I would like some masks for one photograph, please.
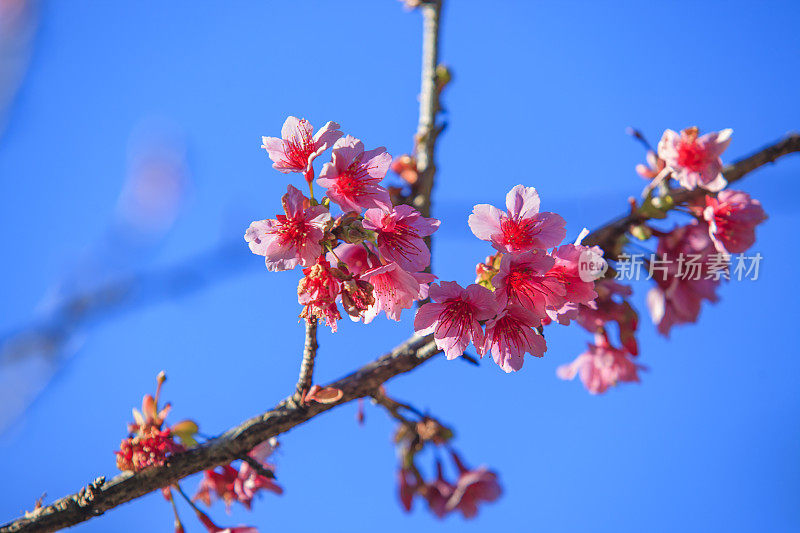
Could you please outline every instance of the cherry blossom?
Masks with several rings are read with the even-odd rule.
[[[313,160],[343,135],[337,123],[329,122],[314,134],[312,125],[305,119],[298,119],[290,115],[286,120],[281,131],[281,138],[269,137],[262,137],[262,146],[267,152],[273,163],[273,168],[283,173],[296,172],[302,173],[308,182],[313,181]]]
[[[370,323],[381,311],[385,312],[387,317],[399,322],[402,310],[411,308],[414,301],[425,299],[428,295],[428,284],[434,280],[435,276],[423,273],[410,273],[401,268],[395,261],[365,271],[361,279],[368,282],[373,286],[375,302],[363,314],[363,323]]]
[[[444,478],[443,471],[441,463],[437,462],[437,477],[433,482],[427,483],[423,489],[423,495],[427,502],[430,510],[438,518],[443,518],[453,509],[448,509],[448,504],[455,490],[455,486]]]
[[[559,215],[548,212],[539,212],[539,196],[535,188],[517,185],[507,194],[506,201],[507,212],[504,213],[494,206],[486,204],[476,205],[468,220],[471,230],[478,238],[489,242],[499,251],[510,253],[520,253],[535,249],[547,249],[558,245],[566,236],[565,221]]]
[[[691,190],[700,187],[713,192],[717,192],[724,188],[727,183],[722,173],[722,162],[719,155],[728,147],[732,133],[731,128],[706,134],[698,137],[699,131],[697,127],[690,127],[678,133],[669,129],[665,131],[658,145],[658,156],[673,173],[673,177],[679,181],[682,187]]]
[[[472,341],[479,349],[483,346],[484,338],[483,329],[480,322],[496,316],[498,309],[498,305],[494,296],[487,288],[472,283],[465,289],[455,282],[442,281],[439,285],[435,284],[430,286],[430,298],[439,303],[428,303],[420,307],[415,318],[414,326],[417,333],[421,335],[433,332],[436,345],[445,352],[447,359],[453,359],[461,355]]]
[[[595,277],[598,271],[604,271],[605,262],[603,258],[603,250],[596,246],[588,247],[578,243],[564,245],[556,249],[552,254],[555,260],[552,268],[548,271],[547,275],[560,280],[565,287],[566,299],[571,302],[585,304],[597,297],[594,287]],[[582,266],[582,263],[593,265],[590,267]]]
[[[560,308],[566,301],[566,289],[559,279],[554,276],[545,276],[555,263],[554,258],[537,249],[520,254],[507,254],[502,257],[498,271],[492,278],[492,284],[497,290],[496,294],[503,297],[511,303],[518,304],[539,317],[539,324],[546,315],[546,306]]]
[[[497,474],[483,466],[473,470],[467,468],[463,463],[460,457],[455,452],[451,452],[452,457],[459,471],[459,477],[446,506],[448,510],[458,509],[466,519],[475,518],[478,512],[478,505],[485,502],[495,502],[502,494],[502,489],[498,481]]]
[[[175,440],[177,433],[168,427],[164,427],[165,420],[170,410],[170,405],[166,404],[162,409],[158,407],[161,388],[167,377],[162,370],[157,377],[157,386],[155,397],[147,394],[143,397],[141,412],[133,408],[134,423],[128,425],[129,437],[121,441],[120,450],[115,452],[117,467],[122,471],[139,471],[150,466],[159,466],[165,464],[168,458],[174,454],[186,451],[186,445],[190,446],[194,444],[192,437],[198,426],[192,421],[184,421],[176,424],[175,428],[186,428],[193,425],[193,430],[181,429],[182,438],[180,443]]]
[[[703,217],[709,226],[709,233],[718,251],[726,253],[744,253],[755,241],[755,226],[765,221],[767,217],[759,201],[752,199],[746,192],[731,190],[722,190],[716,198],[706,195],[706,206],[702,213]]]
[[[594,289],[594,281],[599,274],[605,271],[607,266],[602,256],[604,252],[598,247],[588,247],[579,243],[584,234],[583,232],[576,243],[564,245],[553,251],[554,263],[553,267],[545,275],[552,280],[557,281],[564,287],[564,304],[560,306],[548,306],[548,315],[550,319],[567,326],[572,319],[577,318],[581,306],[588,304],[596,298],[597,294]]]
[[[632,361],[627,353],[612,346],[604,335],[596,335],[595,344],[589,344],[588,350],[580,355],[571,363],[558,367],[557,374],[561,379],[570,380],[579,374],[581,380],[588,391],[593,394],[600,394],[605,392],[611,387],[620,382],[639,382],[638,371],[642,367]]]
[[[368,209],[364,215],[364,228],[377,232],[377,247],[383,258],[388,261],[394,261],[402,268],[409,271],[420,271],[429,265],[431,260],[430,251],[423,238],[432,234],[438,229],[440,222],[436,219],[423,217],[417,210],[410,206],[404,205],[399,205],[388,211],[380,209]]]
[[[328,197],[345,211],[355,211],[359,213],[364,209],[374,208],[391,209],[391,202],[388,191],[379,184],[386,174],[392,159],[383,147],[365,152],[363,142],[348,135],[336,141],[332,151],[332,161],[324,165],[316,182],[326,188]]]
[[[656,256],[661,264],[652,266],[654,280],[658,285],[647,294],[647,303],[652,319],[661,334],[667,336],[673,325],[694,322],[698,319],[701,309],[702,300],[717,302],[715,291],[721,281],[710,276],[710,256],[716,252],[706,223],[696,221],[691,224],[676,228],[671,232],[660,237]]]
[[[540,317],[522,307],[512,305],[503,310],[495,317],[487,320],[484,342],[479,352],[482,356],[490,352],[495,362],[507,373],[520,370],[523,365],[525,352],[537,357],[542,357],[547,348],[544,337],[532,328],[542,323]]]
[[[244,237],[254,254],[265,256],[265,263],[269,271],[278,271],[292,269],[297,265],[308,266],[323,252],[320,242],[324,236],[324,229],[331,219],[330,212],[322,205],[312,206],[309,200],[295,187],[288,185],[287,192],[281,199],[285,215],[277,215],[275,220],[264,220],[252,222]]]
[[[215,498],[224,501],[229,513],[232,502],[236,501],[244,505],[247,509],[251,509],[253,499],[258,492],[263,489],[279,495],[283,493],[283,489],[274,482],[274,480],[259,473],[247,461],[242,461],[238,470],[229,464],[213,469],[205,471],[197,492],[192,499],[202,501],[205,505],[210,506]],[[271,439],[255,447],[248,455],[263,466],[265,470],[273,471],[273,467],[265,462],[276,446],[275,441]]]
[[[249,509],[254,496],[262,489],[273,493],[279,495],[283,494],[283,489],[270,478],[260,473],[247,461],[242,461],[238,473],[236,482],[234,484],[234,489],[239,501]],[[272,453],[277,445],[277,441],[273,438],[261,443],[248,453],[249,457],[264,467],[268,472],[275,469],[265,461]]]

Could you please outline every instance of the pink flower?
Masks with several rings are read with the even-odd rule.
[[[281,197],[285,215],[277,215],[275,220],[254,221],[246,231],[245,239],[253,253],[265,256],[266,267],[271,271],[278,271],[292,269],[299,264],[306,266],[312,263],[323,250],[319,242],[324,236],[324,228],[331,219],[330,212],[321,205],[311,206],[308,198],[292,185],[288,185],[287,194]]]
[[[755,241],[755,226],[763,222],[767,217],[759,201],[752,199],[746,192],[731,190],[723,190],[715,197],[706,195],[706,206],[703,212],[703,217],[709,225],[709,233],[718,251],[726,253],[744,253]]]
[[[595,290],[598,294],[598,298],[593,302],[580,307],[578,311],[577,322],[588,331],[594,333],[599,332],[608,322],[616,322],[620,333],[620,340],[624,348],[632,355],[638,355],[638,345],[635,335],[638,325],[638,315],[631,305],[624,299],[632,295],[632,288],[620,284],[611,279],[603,279],[595,282]]]
[[[706,222],[696,222],[677,228],[660,238],[657,250],[657,256],[662,264],[657,271],[655,265],[651,266],[653,270],[653,279],[658,285],[647,294],[647,303],[652,319],[661,334],[667,336],[673,325],[695,322],[700,315],[702,300],[717,302],[715,291],[720,281],[710,277],[711,254],[722,255],[716,252]]]
[[[338,270],[332,269],[324,256],[320,256],[314,265],[303,270],[305,277],[301,279],[298,285],[298,302],[304,307],[299,317],[309,320],[313,317],[324,319],[333,332],[337,332],[337,322],[341,317],[335,300],[340,293],[340,276]]]
[[[377,244],[379,252],[388,261],[395,261],[402,268],[409,271],[420,271],[429,265],[431,260],[430,251],[423,238],[432,234],[438,229],[440,222],[436,219],[423,217],[416,209],[407,205],[399,205],[388,211],[380,209],[368,209],[364,215],[364,228],[377,232]]]
[[[476,205],[468,221],[470,228],[479,239],[488,241],[499,251],[510,253],[520,253],[535,249],[546,249],[558,245],[566,236],[565,221],[557,214],[546,212],[539,213],[539,196],[534,187],[527,188],[517,184],[506,196],[507,213],[504,213],[494,206],[483,204]]]
[[[683,280],[679,278],[672,278],[669,282],[658,285],[650,290],[647,295],[647,303],[653,322],[657,325],[657,329],[662,335],[667,336],[674,325],[696,322],[699,316],[703,300],[714,302],[718,301],[715,291],[720,282],[711,279]]]
[[[327,196],[345,211],[356,211],[360,213],[363,209],[374,208],[391,209],[390,193],[378,183],[384,178],[392,159],[383,147],[365,152],[363,142],[348,135],[334,143],[332,154],[332,161],[324,165],[317,182],[328,189]]]
[[[614,348],[603,335],[596,335],[595,344],[589,344],[589,350],[580,355],[571,363],[558,367],[557,374],[561,379],[570,380],[579,374],[582,382],[588,391],[593,394],[600,394],[605,392],[609,387],[614,386],[619,382],[639,382],[638,373],[640,366],[634,363],[624,351]]]
[[[641,164],[636,165],[636,172],[642,177],[646,179],[653,179],[661,173],[665,167],[665,162],[661,159],[652,151],[648,149],[646,156],[647,165]]]
[[[546,316],[545,307],[549,306],[558,308],[566,302],[566,291],[562,283],[555,277],[546,275],[556,262],[553,258],[539,250],[534,250],[520,254],[505,254],[501,259],[499,269],[492,279],[492,284],[496,289],[496,295],[504,297],[507,301],[520,305],[529,311],[536,314],[540,319]]]
[[[542,357],[547,348],[544,337],[532,328],[541,324],[541,317],[521,307],[512,305],[503,310],[495,317],[486,321],[486,331],[483,345],[479,351],[481,355],[491,352],[494,361],[507,373],[521,369],[524,361],[524,354],[528,353],[536,357]]]
[[[427,483],[423,490],[423,495],[427,501],[430,510],[439,518],[443,518],[452,510],[447,507],[455,488],[453,484],[444,479],[441,463],[437,463],[437,478],[431,483]]]
[[[719,132],[714,132],[698,137],[699,130],[695,127],[684,129],[680,134],[668,128],[664,133],[658,145],[658,157],[662,159],[673,173],[673,175],[685,189],[692,190],[698,187],[714,192],[720,191],[727,183],[722,173],[722,162],[720,158],[721,153],[729,146],[732,129],[726,129]]]
[[[279,495],[283,494],[283,489],[270,478],[260,474],[247,462],[243,461],[240,467],[234,486],[234,491],[239,501],[244,504],[247,509],[250,509],[254,497],[262,489],[273,493]],[[248,454],[268,470],[272,470],[271,465],[265,463],[266,456],[272,451],[272,447],[268,442],[264,442]],[[269,449],[269,453],[259,450],[259,447]]]
[[[480,467],[474,470],[466,468],[460,458],[455,452],[451,452],[453,459],[459,470],[459,476],[454,489],[446,505],[447,510],[459,510],[465,518],[470,519],[475,517],[478,512],[478,505],[484,502],[495,502],[502,494],[502,489],[498,481],[496,473],[490,471],[485,467]]]
[[[562,324],[568,325],[571,319],[577,318],[581,306],[588,304],[596,298],[597,294],[594,289],[594,280],[605,271],[607,266],[602,256],[604,252],[598,247],[587,247],[577,243],[564,245],[553,251],[555,262],[553,267],[547,272],[546,276],[559,282],[564,288],[565,293],[564,297],[565,303],[561,306],[550,306],[547,311],[550,318]]]
[[[404,270],[395,262],[389,263],[367,271],[360,278],[370,283],[373,287],[374,304],[367,309],[363,316],[364,323],[370,323],[381,311],[385,311],[387,317],[399,322],[402,310],[411,308],[414,301],[426,298],[428,294],[428,283],[435,279],[434,275],[421,273],[410,273]]]
[[[260,474],[251,466],[243,460],[238,471],[230,465],[224,465],[221,472],[216,469],[206,470],[193,499],[201,501],[210,507],[213,498],[219,498],[225,502],[228,512],[233,501],[237,501],[245,506],[248,510],[251,509],[253,499],[260,489],[264,489],[279,495],[283,493],[283,489],[275,483],[273,479]],[[264,466],[265,470],[273,471],[273,467],[264,461],[274,450],[275,444],[273,440],[269,440],[255,447],[248,455],[253,459]]]
[[[484,339],[483,330],[480,322],[495,316],[498,311],[498,305],[492,292],[482,286],[473,284],[464,289],[458,283],[442,281],[440,285],[431,285],[430,290],[430,297],[439,303],[428,303],[420,307],[416,315],[414,325],[417,333],[423,335],[433,332],[437,347],[443,350],[448,359],[453,359],[461,355],[472,341],[479,350],[483,347]]]
[[[286,120],[281,131],[281,138],[269,137],[262,137],[263,146],[273,163],[273,168],[283,173],[294,172],[303,173],[307,181],[313,181],[313,160],[343,135],[337,123],[329,122],[312,136],[313,128],[307,120],[289,116]]]

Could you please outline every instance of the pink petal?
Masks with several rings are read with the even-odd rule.
[[[516,219],[528,218],[538,213],[540,206],[540,199],[535,187],[525,187],[521,184],[512,188],[506,196],[506,206],[510,217]]]
[[[479,204],[474,207],[473,212],[468,219],[468,224],[474,235],[478,238],[485,241],[491,241],[493,237],[502,234],[500,224],[503,214],[498,208],[488,204]]]

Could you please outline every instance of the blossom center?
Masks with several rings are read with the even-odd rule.
[[[309,158],[314,151],[314,142],[311,133],[311,126],[307,122],[301,121],[300,128],[300,132],[299,136],[294,136],[284,141],[285,145],[285,154],[291,165],[300,168],[305,167],[308,163]],[[302,127],[308,125],[308,127]]]
[[[696,172],[702,170],[706,164],[706,151],[703,146],[694,141],[683,141],[678,144],[677,150],[678,154],[678,165],[691,171]]]
[[[513,247],[524,247],[529,246],[534,242],[535,238],[541,231],[535,220],[531,218],[519,220],[515,220],[511,218],[504,217],[500,224],[500,227],[503,235],[504,243]]]
[[[448,336],[454,336],[461,337],[471,329],[474,307],[470,304],[461,300],[449,300],[445,302],[446,307],[442,312],[439,318],[439,323],[436,329],[441,329]]]
[[[368,172],[368,167],[362,163],[359,156],[337,179],[336,187],[343,196],[350,197],[357,197],[365,194],[367,185],[370,181],[380,181],[370,176]]]
[[[418,231],[414,228],[405,224],[399,223],[395,223],[394,227],[389,231],[381,231],[378,238],[379,247],[382,244],[393,248],[396,253],[407,260],[411,260],[422,252],[422,248],[418,245],[420,237]]]
[[[307,226],[305,222],[302,218],[289,218],[284,215],[277,215],[277,219],[281,223],[277,231],[279,238],[279,242],[282,244],[301,243],[305,241],[307,234]]]

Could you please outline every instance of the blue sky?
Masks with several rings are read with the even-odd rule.
[[[304,116],[317,125],[333,119],[369,146],[385,145],[392,155],[409,151],[416,122],[421,20],[392,0],[346,2],[232,2],[42,3],[31,65],[0,140],[0,230],[6,255],[0,265],[0,331],[29,322],[55,284],[70,277],[98,242],[129,269],[169,266],[223,243],[238,242],[250,221],[274,216],[289,177],[275,172],[260,146],[260,135],[277,135],[286,115]],[[558,381],[554,369],[582,351],[590,336],[576,328],[551,329],[545,358],[527,361],[522,371],[508,376],[487,360],[478,368],[441,358],[390,383],[389,392],[437,415],[456,428],[456,446],[473,466],[486,462],[499,472],[506,494],[471,523],[454,516],[440,523],[420,508],[405,516],[396,503],[392,423],[376,408],[368,408],[366,426],[355,424],[355,404],[342,407],[285,435],[276,461],[285,496],[259,499],[253,513],[214,511],[217,522],[254,524],[266,531],[707,531],[797,531],[800,527],[800,412],[798,312],[791,295],[800,255],[792,236],[800,215],[790,191],[800,171],[800,156],[754,173],[740,186],[762,202],[770,217],[759,229],[755,250],[764,256],[760,280],[724,285],[719,304],[704,308],[699,325],[677,328],[669,341],[657,336],[646,315],[640,322],[642,381],[593,398],[579,384]],[[748,154],[800,125],[800,105],[797,100],[800,9],[795,2],[482,2],[461,0],[445,7],[442,57],[456,75],[445,97],[448,126],[440,141],[434,212],[443,222],[435,243],[434,271],[442,278],[467,283],[490,248],[472,236],[465,221],[475,203],[501,204],[506,192],[519,182],[539,189],[543,208],[563,215],[571,235],[615,217],[643,184],[633,170],[645,154],[623,131],[637,126],[655,142],[664,128],[735,129],[727,160]],[[242,240],[238,258],[246,266],[205,290],[123,314],[83,332],[74,354],[24,415],[0,437],[1,517],[9,519],[30,508],[44,490],[51,499],[73,492],[99,474],[114,475],[114,454],[131,413],[162,368],[170,375],[164,394],[174,405],[174,421],[191,416],[211,435],[267,409],[291,391],[298,368],[303,333],[294,296],[298,272],[268,273]],[[191,188],[181,216],[157,248],[136,255],[109,229],[126,171],[131,139],[151,123],[165,124],[185,145]],[[343,322],[339,333],[322,332],[317,380],[326,381],[354,369],[406,338],[412,330],[410,313],[400,324],[380,319],[368,327]],[[77,527],[76,531],[171,531],[171,510],[159,495],[151,495]],[[641,282],[634,300],[642,311],[647,284]],[[184,510],[190,532],[202,530]]]

